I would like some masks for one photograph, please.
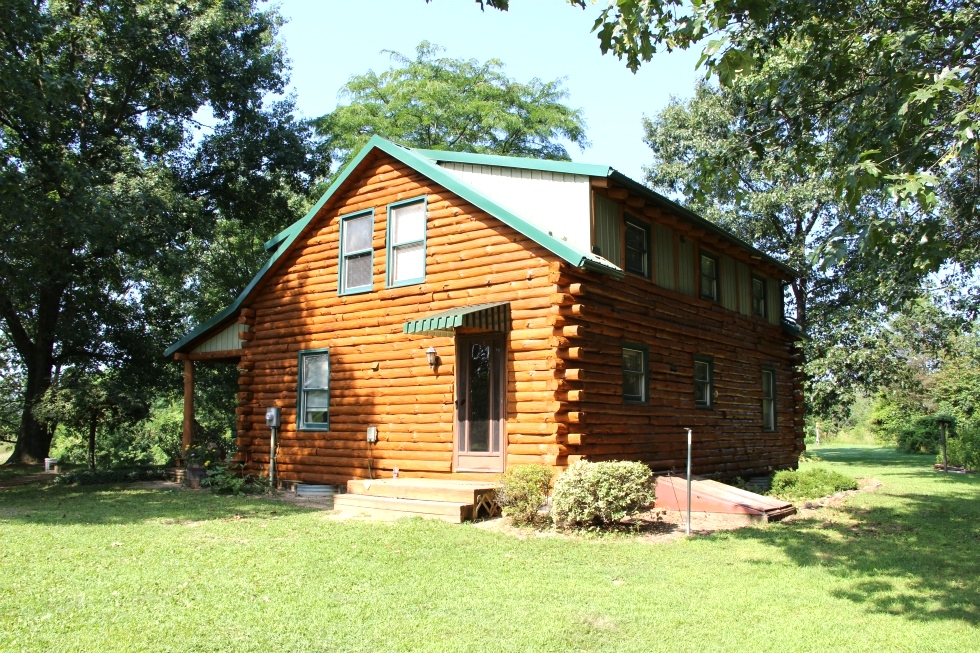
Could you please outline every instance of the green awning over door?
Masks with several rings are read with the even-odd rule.
[[[462,307],[428,315],[424,317],[406,322],[403,327],[403,332],[409,334],[452,336],[456,327],[468,327],[495,332],[506,332],[510,330],[510,309],[509,302],[479,304]]]

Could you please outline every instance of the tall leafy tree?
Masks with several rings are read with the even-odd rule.
[[[652,150],[654,163],[646,169],[648,184],[665,192],[682,195],[693,208],[797,269],[801,276],[790,284],[795,321],[811,336],[806,345],[811,384],[810,404],[821,410],[851,396],[855,388],[886,382],[889,373],[867,354],[869,343],[880,335],[881,319],[917,294],[928,267],[917,262],[918,244],[923,232],[921,226],[903,214],[902,208],[891,197],[867,195],[857,207],[849,207],[835,193],[836,178],[845,173],[819,134],[805,134],[799,139],[785,139],[779,151],[760,158],[753,149],[751,122],[757,98],[743,83],[722,89],[706,84],[699,85],[691,101],[674,101],[656,116],[644,120],[645,140]],[[887,215],[893,256],[881,257],[860,238],[836,239],[836,234]],[[831,241],[841,249],[829,265],[819,255]]]
[[[484,62],[439,56],[443,48],[423,41],[417,48],[414,60],[396,52],[389,52],[394,66],[380,74],[372,71],[351,78],[339,94],[349,102],[319,120],[320,129],[328,135],[337,160],[345,160],[375,134],[412,147],[565,160],[570,159],[563,140],[584,148],[587,144],[583,113],[564,104],[567,94],[560,80],[545,82],[535,78],[524,84],[505,75],[503,64],[495,58]]]
[[[840,189],[855,207],[866,194],[886,188],[900,199],[918,205],[925,220],[939,207],[960,217],[961,231],[936,231],[951,247],[945,252],[929,247],[928,255],[939,254],[934,267],[946,256],[957,256],[961,245],[972,251],[961,232],[976,233],[980,115],[978,26],[980,22],[980,6],[973,0],[821,0],[815,3],[796,0],[710,2],[677,0],[619,0],[602,9],[594,25],[602,51],[616,54],[634,71],[659,51],[703,47],[702,65],[726,87],[774,62],[769,74],[753,76],[751,92],[761,98],[753,118],[754,143],[759,156],[778,155],[782,141],[821,132],[831,147],[799,151],[816,159],[829,153],[847,174],[840,177]],[[860,228],[860,235],[870,240],[891,226],[881,219]],[[482,4],[506,11],[510,0],[477,0]],[[570,5],[586,8],[588,0],[567,0]],[[838,236],[845,239],[853,235],[842,231]]]
[[[187,203],[172,169],[175,154],[187,145],[196,112],[208,109],[220,123],[259,109],[264,95],[283,91],[285,68],[284,55],[275,37],[281,20],[275,10],[261,11],[253,0],[191,0],[177,4],[158,0],[53,0],[46,2],[11,0],[0,7],[0,135],[0,318],[25,376],[22,416],[12,461],[39,459],[48,453],[52,433],[34,416],[33,407],[50,386],[54,369],[71,365],[107,364],[130,355],[133,341],[148,330],[147,314],[167,311],[152,304],[160,298],[156,275],[179,268],[179,255],[197,224],[195,207]]]

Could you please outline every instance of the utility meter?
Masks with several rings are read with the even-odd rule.
[[[367,442],[373,444],[377,442],[378,438],[378,430],[377,426],[369,426],[367,429]]]
[[[271,428],[278,428],[281,424],[281,411],[280,407],[267,407],[265,415],[266,421],[266,425]]]

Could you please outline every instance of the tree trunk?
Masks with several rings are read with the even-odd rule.
[[[96,436],[97,424],[98,421],[97,412],[93,410],[91,416],[89,427],[88,442],[88,467],[91,471],[95,469]]]
[[[16,444],[12,453],[5,464],[38,463],[49,455],[53,433],[49,427],[39,422],[34,415],[34,407],[51,386],[54,367],[54,356],[57,328],[64,291],[62,287],[55,285],[40,288],[34,322],[35,330],[33,337],[28,333],[9,299],[0,294],[0,313],[7,325],[10,336],[26,370],[26,379],[21,423]]]

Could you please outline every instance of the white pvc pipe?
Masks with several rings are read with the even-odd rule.
[[[270,489],[275,490],[275,471],[276,461],[275,463],[277,444],[277,427],[271,427],[270,448],[270,462],[269,469]]]
[[[687,443],[688,447],[687,458],[687,511],[686,534],[688,537],[691,533],[691,502],[692,498],[691,481],[692,440],[692,431],[689,427],[687,430]]]

